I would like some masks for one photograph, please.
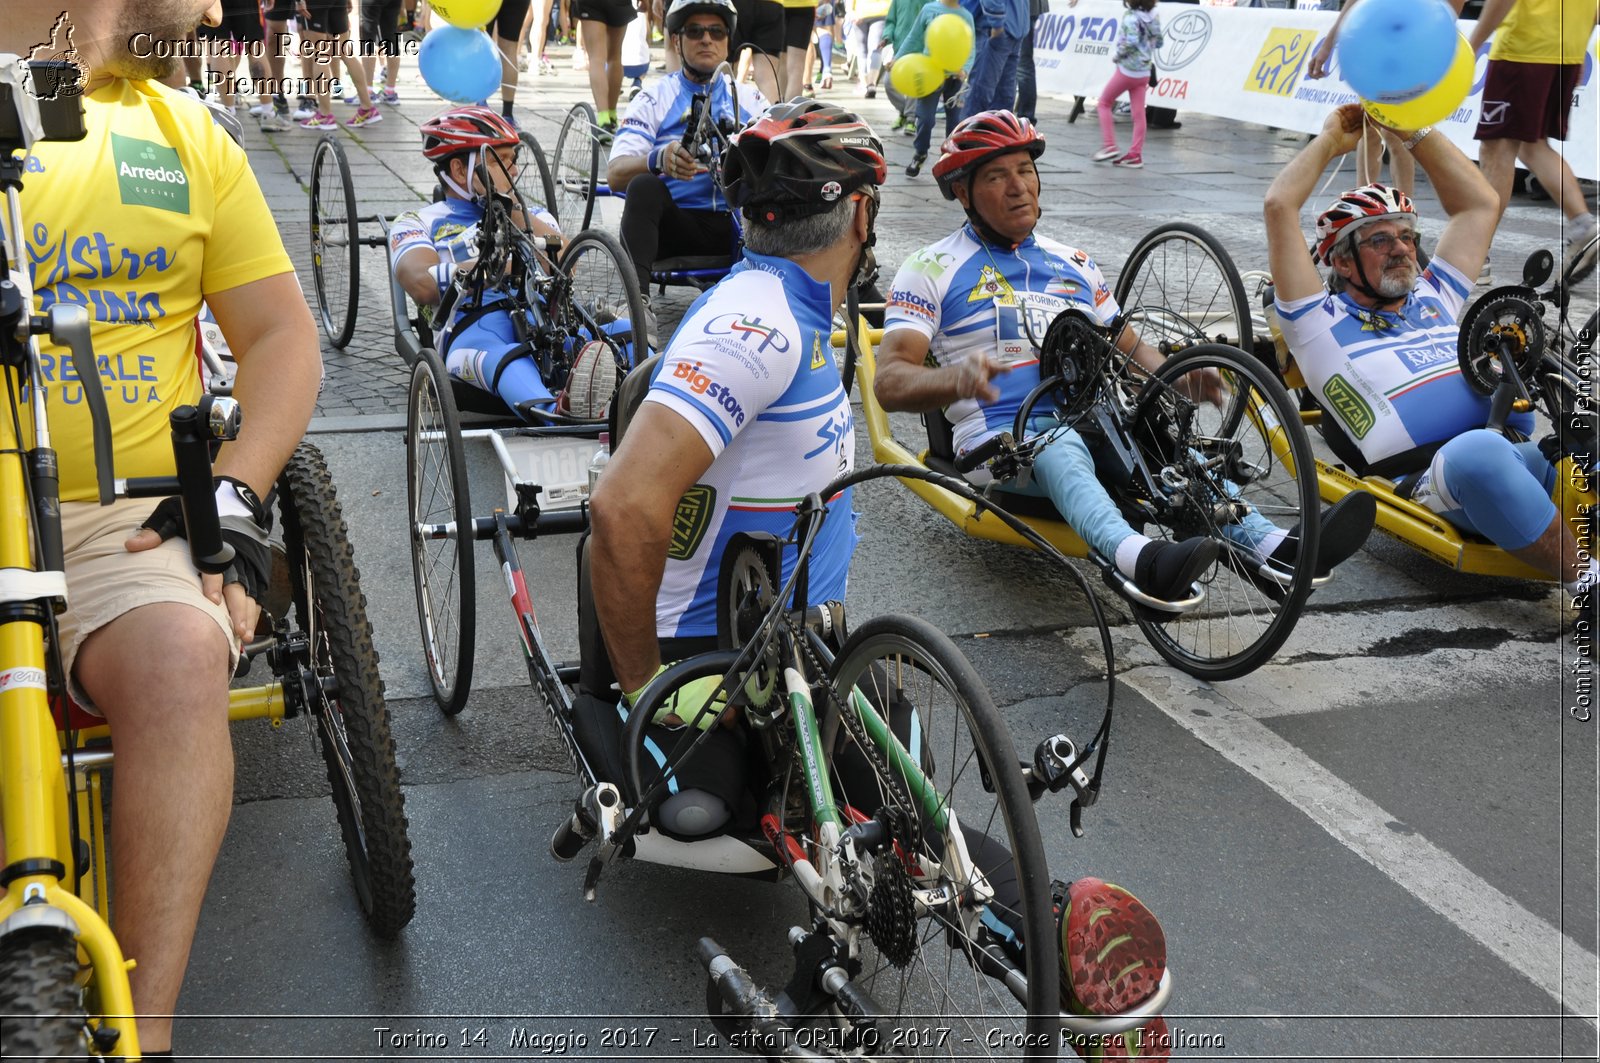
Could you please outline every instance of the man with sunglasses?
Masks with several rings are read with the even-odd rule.
[[[1595,561],[1579,562],[1573,538],[1551,497],[1557,474],[1535,442],[1513,443],[1498,432],[1485,429],[1490,403],[1463,380],[1457,362],[1458,317],[1487,254],[1499,216],[1499,198],[1490,183],[1459,149],[1427,128],[1399,133],[1450,215],[1426,269],[1418,269],[1417,214],[1408,196],[1380,184],[1349,190],[1317,217],[1315,257],[1307,251],[1298,216],[1329,164],[1358,146],[1364,114],[1357,103],[1336,109],[1321,131],[1277,177],[1264,199],[1270,263],[1283,333],[1312,392],[1324,408],[1323,431],[1336,455],[1356,471],[1395,478],[1400,491],[1465,531],[1483,536],[1540,570],[1557,577],[1575,594],[1595,580]],[[1511,416],[1509,425],[1525,433],[1533,427],[1531,413]],[[1329,267],[1326,284],[1317,269],[1317,260]]]
[[[520,136],[510,120],[483,106],[459,106],[429,119],[421,128],[424,155],[433,163],[445,196],[440,201],[398,215],[389,234],[390,254],[397,280],[419,307],[437,311],[459,275],[471,270],[476,261],[478,228],[482,221],[488,196],[510,194],[519,170]],[[599,415],[600,409],[570,408],[541,376],[529,343],[518,336],[518,325],[506,308],[509,294],[491,287],[483,292],[467,291],[453,302],[446,320],[434,319],[436,345],[450,375],[497,395],[520,416],[535,422],[553,410],[586,418]],[[514,204],[532,236],[560,236],[554,217],[537,204]],[[609,363],[597,344],[589,356],[602,365]]]
[[[731,76],[714,77],[717,67],[726,61],[737,18],[731,0],[674,0],[664,17],[671,47],[681,57],[681,68],[650,85],[631,103],[613,145],[606,174],[610,189],[627,194],[619,235],[635,266],[642,292],[649,292],[649,271],[665,246],[673,257],[698,256],[734,259],[738,246],[738,228],[711,169],[710,147],[690,124],[703,108],[709,108],[707,119],[723,136],[764,115],[770,104],[757,90],[737,87]],[[649,316],[652,349],[660,349],[653,331],[653,312]]]

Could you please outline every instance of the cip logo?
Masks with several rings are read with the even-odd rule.
[[[762,324],[759,317],[735,314],[724,314],[712,319],[703,327],[703,333],[710,336],[736,335],[747,342],[758,338],[757,351],[764,351],[770,348],[781,353],[790,349],[790,341],[782,332],[773,327]]]

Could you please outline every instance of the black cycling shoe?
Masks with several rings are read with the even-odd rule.
[[[1329,575],[1334,567],[1351,557],[1366,541],[1375,523],[1376,498],[1368,492],[1355,490],[1321,512],[1315,578],[1323,578]],[[1273,566],[1286,570],[1292,568],[1298,546],[1299,525],[1297,523],[1267,559]]]
[[[1190,596],[1190,589],[1195,580],[1215,563],[1219,554],[1218,544],[1208,537],[1196,536],[1178,543],[1159,540],[1150,542],[1140,551],[1135,564],[1134,583],[1149,596],[1165,601],[1179,601]]]

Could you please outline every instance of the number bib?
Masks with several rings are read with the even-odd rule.
[[[1070,299],[1046,293],[1015,291],[1010,298],[1000,297],[995,298],[996,338],[996,359],[1008,366],[1037,359],[1043,339],[1051,323],[1064,310],[1079,304]],[[1083,306],[1086,311],[1093,315],[1091,307]]]

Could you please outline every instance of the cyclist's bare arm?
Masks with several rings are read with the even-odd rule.
[[[1008,367],[991,358],[970,358],[958,365],[935,367],[924,364],[930,349],[930,339],[913,328],[899,328],[886,333],[877,352],[877,369],[874,381],[874,395],[886,411],[924,412],[948,405],[960,399],[973,398],[989,403],[999,398],[999,392],[990,381],[994,376],[1010,371]]]
[[[611,662],[623,692],[636,691],[651,679],[660,663],[655,620],[655,604],[664,572],[674,516],[680,498],[709,469],[714,456],[693,426],[680,415],[657,403],[643,402],[627,433],[598,484],[591,505],[594,600]]]

